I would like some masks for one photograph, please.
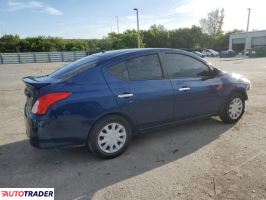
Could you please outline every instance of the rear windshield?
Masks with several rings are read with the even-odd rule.
[[[76,61],[60,68],[49,75],[49,77],[55,78],[58,79],[67,79],[74,76],[91,68],[96,66],[97,65],[99,61],[101,56],[99,55],[102,53],[97,53],[83,58]]]

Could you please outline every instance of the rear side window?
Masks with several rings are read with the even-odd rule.
[[[192,57],[180,54],[166,54],[167,62],[168,62],[167,69],[168,73],[170,77],[171,78],[194,77],[199,77],[204,76],[209,74],[209,68],[203,63]]]
[[[100,56],[96,54],[92,55],[91,55],[78,60],[60,68],[49,75],[50,77],[58,79],[66,79],[74,76],[86,70],[95,66],[100,58]]]
[[[155,80],[162,79],[163,77],[162,71],[159,59],[157,54],[153,54],[151,55],[143,56],[127,60],[113,66],[108,70],[115,76],[120,79],[125,80]]]

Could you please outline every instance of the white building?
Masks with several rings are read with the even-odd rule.
[[[244,50],[245,49],[251,49],[255,47],[264,46],[266,46],[266,30],[263,30],[261,31],[244,32],[238,33],[234,33],[230,35],[229,44],[229,49],[233,49],[236,52],[240,52]]]

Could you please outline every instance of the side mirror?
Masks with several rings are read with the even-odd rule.
[[[209,72],[205,72],[205,73],[201,75],[203,76],[202,78],[203,82],[205,80],[211,79],[217,76],[218,74],[219,76],[220,70],[217,69],[213,67],[211,67]]]
[[[213,67],[211,70],[211,73],[213,77],[214,77],[220,74],[220,70],[216,68]]]
[[[197,75],[204,77],[208,77],[212,76],[212,71],[203,71],[201,72]]]

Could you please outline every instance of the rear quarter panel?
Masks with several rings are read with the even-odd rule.
[[[89,70],[72,78],[65,82],[54,85],[48,86],[40,90],[40,95],[47,93],[54,92],[63,91],[67,91],[71,92],[71,96],[69,98],[59,102],[55,104],[50,108],[48,113],[45,117],[50,123],[49,127],[51,130],[51,132],[57,131],[56,134],[58,138],[64,138],[71,141],[78,143],[84,143],[92,126],[97,119],[106,114],[112,111],[117,109],[117,104],[110,90],[105,81],[99,68],[95,66],[95,68]]]

